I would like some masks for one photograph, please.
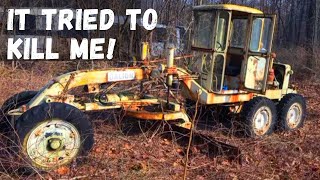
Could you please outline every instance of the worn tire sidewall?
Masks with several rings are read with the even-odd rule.
[[[1,107],[0,112],[0,132],[6,135],[7,136],[10,134],[7,134],[13,131],[13,128],[10,121],[11,121],[10,116],[6,115],[9,111],[19,107],[20,106],[29,102],[38,92],[39,91],[23,91],[12,96],[5,101]],[[17,119],[17,117],[13,117],[15,118],[16,121]]]

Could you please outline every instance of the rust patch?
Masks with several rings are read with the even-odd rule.
[[[167,73],[167,74],[172,75],[177,75],[178,73],[178,71],[176,67],[170,67],[172,68],[168,68],[166,69]]]

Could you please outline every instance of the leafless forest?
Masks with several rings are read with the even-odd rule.
[[[50,80],[58,75],[68,72],[81,69],[97,69],[109,67],[121,67],[130,65],[133,56],[139,58],[142,41],[150,42],[151,46],[162,44],[160,50],[170,43],[180,45],[178,53],[183,54],[190,52],[190,35],[193,26],[192,7],[197,5],[225,3],[239,4],[256,8],[261,10],[268,14],[276,14],[277,18],[273,50],[277,55],[276,61],[291,64],[295,73],[290,80],[307,99],[308,112],[306,124],[303,128],[292,132],[278,132],[268,137],[261,139],[249,139],[234,136],[231,130],[218,123],[213,123],[216,117],[200,117],[197,130],[203,134],[206,138],[195,137],[191,149],[188,167],[188,179],[320,179],[320,112],[319,108],[320,100],[320,0],[164,0],[56,0],[0,0],[0,7],[0,73],[0,105],[12,95],[24,90],[37,90],[42,87]],[[67,167],[50,172],[31,171],[26,168],[18,168],[27,166],[16,162],[3,142],[0,146],[0,179],[156,179],[182,179],[184,173],[186,152],[188,143],[188,139],[180,132],[164,123],[152,123],[136,120],[124,119],[121,112],[113,111],[102,113],[92,113],[88,114],[94,123],[95,131],[95,143],[94,148],[88,157]],[[97,37],[116,38],[117,42],[113,60],[97,61],[67,61],[68,55],[63,56],[63,52],[67,53],[68,41],[69,37],[79,37],[78,31],[69,33],[57,32],[52,32],[51,36],[55,37],[54,49],[62,54],[62,61],[34,61],[30,62],[16,61],[6,61],[6,42],[8,37],[15,36],[22,36],[19,31],[7,32],[6,27],[6,9],[11,7],[56,8],[88,9],[93,8],[103,9],[111,8],[119,19],[112,29],[102,32],[97,31],[85,33],[85,37]],[[121,20],[125,15],[125,10],[132,8],[141,8],[143,13],[146,9],[152,8],[157,10],[159,17],[158,22],[163,28],[147,31],[140,27],[137,31],[130,31],[128,19]],[[28,36],[48,36],[47,32],[30,27]],[[153,55],[158,58],[165,56],[165,52],[157,51],[157,47],[150,47],[156,49]],[[235,148],[222,151],[224,143]],[[31,26],[36,24],[30,20]]]

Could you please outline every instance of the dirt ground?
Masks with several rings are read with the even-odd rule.
[[[296,83],[300,92],[306,97],[308,104],[308,113],[307,120],[303,128],[293,132],[278,132],[268,137],[261,139],[246,139],[229,135],[221,128],[207,128],[212,130],[202,132],[208,136],[212,137],[212,142],[208,145],[207,141],[195,140],[196,146],[192,146],[188,169],[188,179],[289,179],[320,179],[320,111],[318,107],[320,103],[320,84],[312,84],[306,81],[297,81]],[[19,178],[75,179],[181,179],[183,175],[185,155],[187,144],[186,138],[181,133],[161,124],[153,124],[151,128],[148,123],[127,119],[121,123],[114,121],[113,111],[96,114],[89,114],[94,123],[95,129],[95,146],[89,156],[81,161],[73,163],[69,168],[47,173],[38,173],[22,176],[15,172],[3,171],[1,178]],[[46,72],[17,70],[0,69],[0,105],[11,95],[21,91],[38,89],[53,77]],[[237,152],[233,149],[223,148],[216,141],[226,143],[238,148]],[[220,148],[211,148],[212,144]],[[223,153],[218,150],[224,149]],[[210,126],[210,122],[205,125]]]

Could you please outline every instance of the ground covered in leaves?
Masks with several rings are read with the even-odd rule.
[[[188,168],[188,179],[316,179],[320,179],[320,111],[318,107],[320,103],[320,84],[313,84],[307,81],[297,81],[296,83],[301,93],[306,97],[308,104],[308,116],[304,128],[291,132],[278,132],[263,139],[245,139],[226,134],[224,130],[215,127],[213,131],[202,131],[208,137],[212,137],[211,145],[222,146],[213,140],[234,146],[239,149],[239,153],[230,153],[227,149],[222,153],[216,149],[212,152],[207,140],[193,143]],[[69,167],[46,173],[39,172],[22,176],[15,172],[3,171],[0,178],[19,178],[75,179],[181,179],[183,175],[185,156],[187,144],[187,136],[183,136],[181,132],[162,124],[151,124],[128,119],[119,120],[119,112],[107,112],[96,114],[89,114],[94,123],[95,129],[95,147],[87,158],[82,158],[80,162],[75,162]],[[0,69],[0,105],[8,97],[20,91],[38,89],[44,85],[52,76],[42,72],[29,73],[29,71]],[[206,126],[211,126],[209,121]]]

